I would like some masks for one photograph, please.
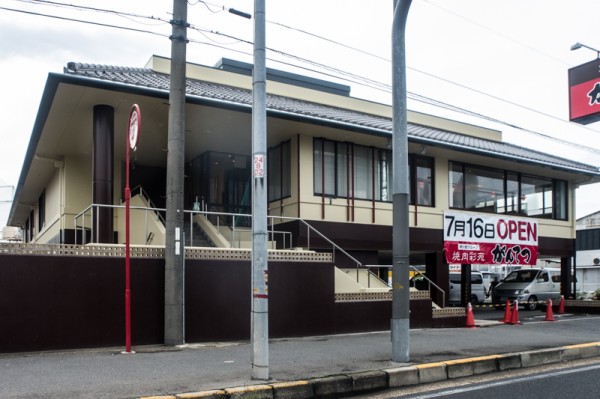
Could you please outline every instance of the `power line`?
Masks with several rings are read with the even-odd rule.
[[[284,57],[291,58],[299,62],[309,64],[340,75],[335,75],[276,60],[269,58],[270,61],[309,71],[326,75],[389,93],[391,92],[391,86],[384,83],[348,72],[273,48],[266,48],[270,51]],[[587,151],[600,154],[600,150],[559,139],[549,135],[515,125],[496,118],[491,117],[418,94],[409,91],[409,98],[415,101],[486,120],[536,135],[537,136]],[[164,37],[168,37],[168,35],[150,31],[77,19],[8,8],[0,6],[0,9],[33,15],[42,16],[64,20],[143,33],[147,33]],[[565,122],[561,119],[489,94],[416,69],[409,68],[429,76],[490,97],[533,112]],[[156,18],[134,14],[123,13],[111,10],[106,10],[89,7],[76,6],[45,0],[36,0],[36,3],[45,3],[62,6],[66,6],[101,12],[109,12],[113,14],[134,16],[138,18],[145,18],[154,19]],[[229,35],[192,26],[190,28],[198,32],[211,41],[204,32],[229,38],[251,46],[254,42]],[[360,50],[323,37],[318,35],[313,36],[335,43],[356,51],[385,60],[384,58]],[[226,47],[222,43],[217,45],[191,40],[199,44],[210,45],[230,51],[235,51],[247,55],[251,54],[239,51]],[[278,24],[284,27],[294,29],[284,24]],[[310,34],[302,30],[295,29],[302,33]],[[16,0],[23,2],[30,2],[26,0]],[[206,3],[200,0],[199,3]]]
[[[146,30],[132,28],[109,24],[89,21],[78,19],[47,14],[40,13],[29,11],[14,9],[0,6],[0,9],[4,10],[9,11],[31,15],[40,16],[62,20],[81,23],[99,26],[112,28],[130,31],[155,35],[169,38],[169,35],[159,33]]]
[[[429,4],[445,12],[465,21],[478,27],[494,34],[506,40],[510,41],[519,45],[529,50],[537,53],[560,63],[566,65],[570,65],[565,61],[543,52],[536,48],[511,37],[503,33],[490,28],[476,21],[472,20],[457,13],[432,2],[429,0],[423,0],[424,2]]]
[[[435,106],[455,112],[496,123],[525,132],[556,142],[567,145],[571,147],[597,154],[600,154],[600,149],[597,149],[564,140],[530,129],[507,122],[503,120],[472,111],[418,94],[408,91],[408,95],[412,100]],[[336,72],[344,76],[355,79],[353,82],[364,85],[368,87],[390,93],[392,89],[390,85],[360,76],[301,57],[267,47],[267,50],[274,52],[283,56],[292,58],[300,62],[308,63],[323,69]],[[568,122],[550,115],[542,113],[531,108],[523,107],[518,104],[497,97],[491,96],[493,98],[503,101],[515,106],[524,108],[542,115],[556,119],[562,122]],[[252,42],[247,40],[236,38],[233,36],[211,31],[210,33],[220,35],[238,40],[247,44],[252,44]],[[339,79],[348,80],[342,77],[333,75]],[[475,89],[471,89],[465,86],[468,89],[479,92]],[[482,94],[490,96],[486,93],[480,92]],[[301,67],[295,66],[298,68],[305,69]]]
[[[106,9],[64,3],[47,0],[12,0],[29,4],[34,4],[45,5],[63,8],[67,8],[76,9],[82,11],[90,11],[115,15],[123,17],[130,17],[142,19],[146,19],[155,20],[164,23],[169,24],[169,20],[162,19],[157,17],[144,15],[125,12]]]

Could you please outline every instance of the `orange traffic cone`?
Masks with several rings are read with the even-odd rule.
[[[549,298],[547,302],[546,316],[545,321],[555,321],[553,314],[552,305],[552,300]]]
[[[565,306],[564,295],[561,295],[560,301],[559,303],[558,314],[564,314],[565,312]]]
[[[469,328],[474,328],[476,327],[475,324],[472,307],[471,303],[469,303],[467,304],[466,315],[466,327]]]
[[[511,319],[511,310],[510,301],[507,299],[505,307],[505,312],[503,322],[506,324],[510,323]]]
[[[518,316],[518,300],[515,300],[514,303],[512,312],[511,317],[510,324],[516,325],[514,324],[520,324]]]

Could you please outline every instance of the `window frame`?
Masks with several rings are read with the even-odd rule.
[[[268,202],[279,201],[291,197],[291,183],[292,175],[291,171],[292,167],[291,162],[291,140],[287,140],[267,149],[267,176],[268,180],[267,189],[267,194]],[[278,171],[277,175],[279,178],[278,184],[273,184],[274,169]],[[272,161],[275,156],[278,156],[279,163],[276,166]],[[274,193],[272,190],[278,191]]]
[[[450,160],[448,163],[448,205],[450,209],[455,209],[478,212],[512,215],[545,219],[561,220],[566,221],[569,219],[568,211],[569,207],[569,182],[565,180],[556,179],[548,177],[538,176],[528,173],[524,173],[454,161]],[[502,208],[496,204],[496,209],[492,212],[484,210],[486,208],[468,208],[466,203],[467,199],[467,185],[463,183],[459,186],[462,190],[457,197],[461,197],[461,202],[458,206],[454,204],[455,198],[453,195],[457,186],[453,179],[452,173],[462,174],[461,181],[468,181],[467,168],[496,172],[503,174],[503,213],[497,210]],[[524,200],[525,195],[523,186],[526,179],[530,179],[534,182],[537,180],[542,181],[546,181],[550,184],[552,192],[550,196],[551,207],[546,206],[545,202],[548,196],[548,192],[543,190],[539,194],[541,194],[542,205],[542,213],[538,214],[529,214],[524,211]],[[515,204],[509,205],[510,201],[514,202],[513,190],[509,191],[509,182],[517,182],[517,202],[515,211]],[[544,211],[550,207],[550,212]],[[537,190],[530,194],[537,194]],[[538,186],[532,184],[534,189]],[[541,187],[546,185],[538,185]],[[479,176],[475,174],[472,176]]]
[[[382,148],[332,140],[315,136],[313,140],[313,195],[321,197],[340,198],[369,201],[391,203],[393,191],[393,155],[391,150]],[[414,194],[417,188],[417,178],[418,162],[425,162],[430,169],[429,196],[429,204],[421,203],[416,206],[435,207],[435,158],[414,154],[409,154],[409,189],[410,205],[415,205]],[[370,173],[365,182],[366,197],[356,195],[358,182],[356,176],[360,173],[357,169],[357,149],[369,155],[366,161],[367,169]],[[382,179],[384,169],[387,180],[385,185]],[[326,157],[333,155],[333,161],[327,162]],[[334,170],[325,170],[329,164]],[[328,176],[334,183],[328,183]],[[344,188],[343,179],[347,182]]]

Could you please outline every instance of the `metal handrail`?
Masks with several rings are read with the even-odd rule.
[[[292,233],[283,231],[281,232],[275,230],[276,220],[297,221],[307,228],[307,249],[310,250],[310,241],[311,233],[315,234],[322,239],[332,247],[332,258],[335,263],[336,252],[340,253],[348,258],[356,267],[356,279],[359,280],[359,268],[366,268],[363,264],[334,242],[313,227],[303,219],[293,217],[267,215],[270,227],[269,232],[273,238],[277,233],[283,237],[284,248],[289,241],[290,248],[292,244]],[[240,218],[252,218],[252,215],[248,214],[217,212],[211,212],[203,210],[199,211],[190,211],[186,210],[185,213],[197,214],[202,214],[206,216],[216,216],[217,226],[218,230],[220,226],[222,217],[229,217],[232,221],[231,225],[227,225],[231,230],[230,242],[235,243],[236,239],[239,240],[240,234],[240,227],[235,225],[235,221]],[[124,205],[92,204],[74,217],[75,235],[75,244],[77,244],[77,237],[80,230],[85,232],[86,226],[86,215],[89,214],[92,220],[97,216],[97,208],[111,208],[115,209],[124,208]],[[152,212],[158,215],[166,210],[162,208],[130,206],[131,210],[143,210],[147,213]],[[95,242],[98,233],[92,230],[91,242]],[[98,223],[90,223],[90,229],[94,226],[98,226]],[[146,230],[144,236],[147,236],[147,221],[146,224]],[[190,231],[190,238],[194,234]],[[159,219],[164,223],[163,218]],[[81,224],[77,223],[81,220]]]
[[[445,291],[436,284],[430,279],[427,277],[420,271],[415,267],[411,265],[412,266],[409,266],[413,271],[417,273],[421,276],[422,276],[427,282],[428,280],[430,296],[431,294],[431,286],[434,286],[437,290],[441,292],[442,296],[442,304],[440,305],[442,308],[445,307]]]
[[[277,216],[267,216],[270,218],[275,218],[283,220],[297,221],[303,224],[307,227],[307,246],[310,250],[310,232],[313,232],[319,236],[333,247],[333,252],[332,254],[333,258],[334,263],[335,261],[335,253],[336,249],[341,253],[350,259],[356,265],[357,271],[357,280],[359,268],[366,268],[363,264],[340,247],[335,243],[313,227],[303,219],[293,217]]]
[[[155,213],[164,225],[166,225],[166,221],[163,215],[155,205],[148,194],[144,190],[142,186],[138,185],[132,189],[131,190],[131,197],[135,197],[133,193],[137,190],[139,191],[140,196],[141,196],[146,200],[148,204],[148,208],[156,209]]]

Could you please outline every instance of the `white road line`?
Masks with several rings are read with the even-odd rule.
[[[411,399],[427,399],[470,392],[491,388],[508,385],[520,382],[525,382],[563,375],[573,374],[575,373],[600,369],[600,364],[598,365],[588,366],[580,368],[566,370],[546,372],[541,374],[507,380],[488,383],[481,385],[460,388],[417,396],[411,397]]]

